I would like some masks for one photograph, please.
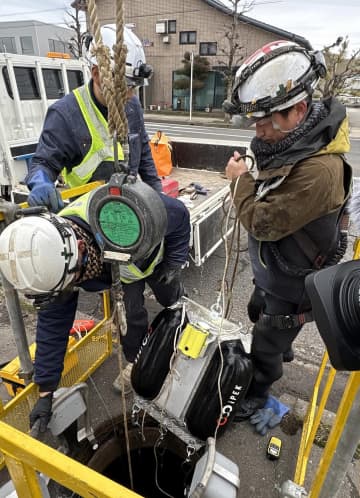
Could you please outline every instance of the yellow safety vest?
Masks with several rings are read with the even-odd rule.
[[[114,161],[113,141],[109,134],[108,125],[104,117],[94,103],[90,94],[89,86],[85,85],[74,90],[73,93],[76,99],[83,117],[88,128],[91,138],[91,145],[89,150],[79,165],[75,166],[69,172],[65,167],[62,171],[62,175],[66,183],[71,187],[81,186],[88,183],[98,166],[104,161]],[[118,144],[118,155],[119,159],[124,159],[123,151],[120,144]]]
[[[120,278],[123,283],[132,283],[146,278],[152,274],[157,264],[158,264],[162,261],[164,252],[164,241],[162,240],[158,251],[148,267],[142,271],[134,264],[126,265],[120,265]],[[90,191],[66,206],[57,214],[60,216],[75,216],[81,219],[86,223],[89,224],[89,212],[88,207],[90,198],[94,191]]]

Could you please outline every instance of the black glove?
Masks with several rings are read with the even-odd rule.
[[[260,288],[255,286],[255,288],[250,298],[249,302],[247,306],[248,315],[250,319],[254,324],[258,321],[260,314],[263,310],[265,305],[264,298],[265,292],[261,289]]]
[[[179,277],[182,270],[182,266],[181,265],[175,266],[170,266],[165,263],[160,263],[156,268],[154,272],[154,278],[160,283],[164,283],[162,284],[167,285],[169,284],[175,279]]]
[[[52,405],[53,393],[51,392],[45,396],[38,399],[30,414],[29,418],[30,422],[30,427],[31,429],[38,420],[39,426],[39,432],[44,433],[50,420],[52,412]]]

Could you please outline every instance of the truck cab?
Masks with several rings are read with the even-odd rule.
[[[89,72],[87,62],[83,60],[67,59],[66,54],[52,53],[47,57],[21,55],[6,53],[0,53],[0,185],[1,189],[0,196],[6,199],[12,199],[12,193],[23,181],[27,173],[29,162],[35,150],[42,128],[47,109],[53,102],[89,80]]]

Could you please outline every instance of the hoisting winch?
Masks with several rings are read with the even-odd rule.
[[[121,173],[115,173],[107,184],[96,189],[90,193],[88,208],[88,217],[91,228],[96,240],[103,252],[106,259],[128,263],[140,260],[150,253],[152,249],[159,245],[165,234],[167,226],[167,216],[165,207],[158,193],[142,181],[131,181],[131,177]]]

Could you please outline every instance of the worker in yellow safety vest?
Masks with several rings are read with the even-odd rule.
[[[56,215],[48,212],[37,216],[25,216],[8,225],[0,236],[0,270],[8,281],[17,289],[35,299],[39,307],[36,335],[35,380],[39,387],[40,396],[30,415],[30,425],[40,419],[40,430],[44,431],[50,418],[53,394],[60,381],[69,334],[74,322],[80,289],[97,292],[110,287],[112,282],[110,263],[104,263],[100,248],[88,222],[88,203],[93,191],[76,200]],[[166,308],[177,302],[184,292],[180,275],[188,257],[190,230],[189,213],[182,201],[154,192],[153,209],[164,212],[162,226],[157,227],[160,239],[164,233],[162,241],[154,247],[139,261],[119,269],[123,286],[127,326],[127,333],[122,339],[123,351],[128,364],[114,382],[114,387],[118,392],[121,388],[121,374],[125,382],[125,394],[131,389],[130,378],[133,362],[148,330],[148,317],[144,302],[145,283],[149,285],[159,303]]]
[[[53,212],[57,212],[64,206],[61,197],[54,184],[60,173],[71,188],[98,180],[108,181],[114,172],[114,161],[113,140],[110,136],[107,122],[108,111],[101,87],[100,73],[96,58],[92,54],[91,42],[88,53],[88,58],[91,69],[91,79],[89,83],[66,95],[49,107],[36,151],[32,159],[26,183],[30,191],[28,201],[31,206],[45,205]],[[134,92],[135,88],[143,85],[152,74],[152,67],[146,64],[144,52],[140,41],[130,28],[124,27],[124,41],[128,49],[126,61],[126,80],[128,89],[125,110],[128,122],[129,162],[130,173],[135,176],[139,175],[143,181],[159,192],[162,188],[152,157],[147,133],[145,129],[142,109],[138,98]],[[111,53],[116,40],[115,24],[101,27],[102,38],[105,45],[109,47]],[[123,159],[123,152],[119,144],[118,155],[119,159]]]

